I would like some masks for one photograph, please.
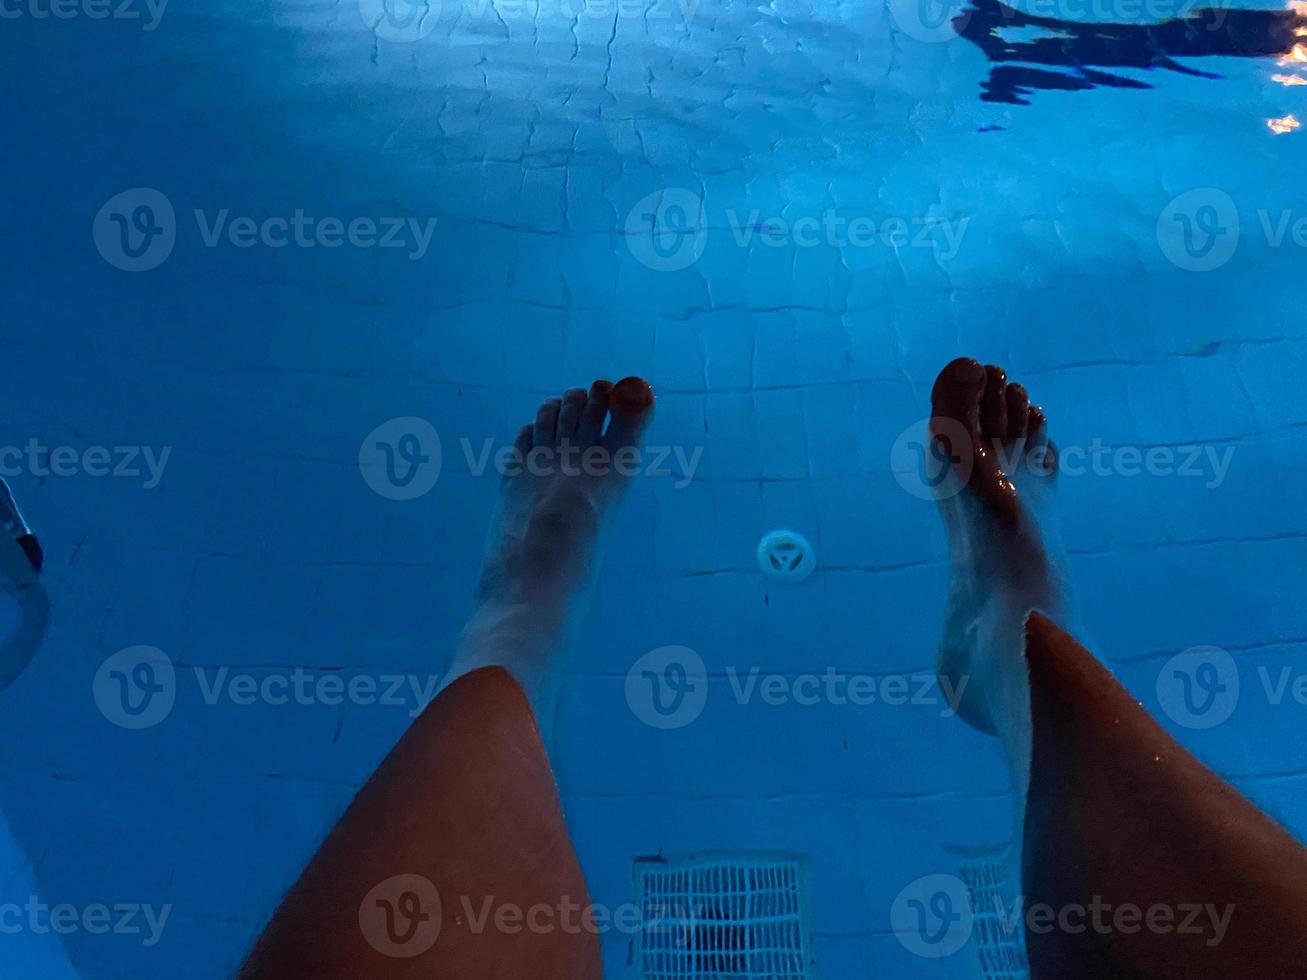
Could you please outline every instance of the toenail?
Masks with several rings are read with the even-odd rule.
[[[612,390],[612,408],[626,414],[638,414],[647,410],[654,403],[654,392],[648,383],[642,378],[631,376],[620,381]]]
[[[985,372],[984,366],[974,358],[962,357],[956,359],[949,364],[945,370],[946,373],[965,374],[974,379],[978,376],[983,376]]]

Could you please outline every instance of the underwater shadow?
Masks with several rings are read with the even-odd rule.
[[[1291,10],[1240,10],[1204,7],[1184,17],[1151,24],[1095,23],[1029,15],[997,0],[974,0],[952,20],[956,33],[975,44],[991,62],[999,63],[982,86],[981,100],[1029,106],[1028,96],[1035,90],[1081,91],[1100,87],[1151,89],[1152,84],[1113,73],[1112,69],[1163,69],[1191,76],[1214,79],[1222,76],[1183,65],[1177,59],[1212,57],[1279,57],[1290,53],[1299,39],[1295,31],[1307,25],[1307,18]],[[1022,30],[1044,32],[1027,40],[1009,41],[1000,32]]]

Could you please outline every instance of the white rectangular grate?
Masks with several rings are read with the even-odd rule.
[[[977,951],[984,980],[1025,980],[1029,974],[1019,907],[1020,900],[1013,882],[1008,880],[1004,866],[999,862],[975,861],[962,865],[959,875],[970,891],[973,914],[973,942]]]
[[[643,916],[637,954],[641,980],[808,980],[808,939],[806,934],[804,880],[799,861],[785,858],[716,856],[711,858],[637,861],[635,868],[637,894]]]

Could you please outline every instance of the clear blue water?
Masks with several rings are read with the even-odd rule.
[[[160,934],[20,929],[0,936],[6,978],[228,977],[319,840],[408,721],[412,705],[233,698],[231,677],[437,677],[466,614],[497,481],[474,468],[483,439],[502,447],[542,397],[599,376],[646,375],[661,399],[651,440],[697,462],[638,480],[615,523],[551,740],[565,806],[597,903],[629,903],[637,857],[747,851],[801,856],[814,969],[828,978],[970,976],[966,951],[944,960],[917,956],[892,933],[894,898],[921,876],[957,873],[957,849],[1001,843],[1009,821],[1008,779],[996,746],[932,705],[738,702],[740,676],[921,675],[931,669],[945,583],[944,540],[931,504],[914,495],[895,441],[926,415],[933,373],[961,352],[1005,363],[1045,406],[1063,446],[1201,451],[1197,474],[1089,472],[1062,481],[1066,546],[1093,640],[1127,685],[1194,750],[1299,834],[1307,833],[1307,707],[1272,690],[1305,670],[1301,485],[1307,474],[1301,384],[1307,362],[1301,307],[1304,139],[1267,121],[1307,113],[1307,96],[1272,58],[1203,57],[1187,64],[1218,76],[1097,66],[1147,87],[1035,88],[1022,105],[981,99],[992,65],[980,48],[895,4],[855,3],[539,6],[446,1],[413,38],[378,38],[353,2],[170,2],[160,16],[40,18],[25,4],[3,20],[3,445],[75,451],[56,474],[51,456],[16,464],[9,480],[46,547],[51,619],[44,645],[0,699],[0,863],[12,901],[169,908]],[[359,449],[378,426],[412,416],[429,422],[442,446],[440,479],[412,500],[376,492],[360,474]],[[692,648],[710,676],[706,704],[691,724],[652,728],[626,697],[628,669],[667,644]],[[1201,645],[1226,651],[1242,692],[1220,724],[1196,724],[1173,705],[1174,657]],[[142,645],[160,650],[175,684],[165,708],[137,724],[112,708],[112,670],[130,678]],[[395,248],[354,243],[280,246],[297,211],[320,223],[404,218]],[[762,576],[755,544],[777,527],[807,535],[821,567],[797,585]],[[89,448],[137,447],[133,473],[100,476]],[[1065,19],[1149,20],[1133,5],[1052,8]],[[632,978],[629,935],[604,935],[608,975]]]

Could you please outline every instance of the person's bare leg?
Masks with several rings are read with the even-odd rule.
[[[545,403],[534,424],[518,435],[518,450],[598,449],[574,467],[563,454],[538,452],[526,472],[508,476],[479,594],[480,610],[463,633],[449,683],[407,732],[363,788],[277,911],[240,973],[243,980],[354,980],[365,977],[495,980],[517,976],[599,980],[601,967],[586,887],[572,847],[535,716],[553,701],[569,614],[592,569],[601,517],[620,494],[624,478],[613,466],[618,453],[635,446],[651,415],[653,394],[643,381],[629,378],[615,387],[605,381]]]
[[[1177,977],[1187,980],[1225,980],[1232,977],[1307,977],[1307,849],[1178,744],[1086,649],[1038,613],[1032,615],[1027,629],[1034,743],[1024,847],[1026,903],[1056,909],[1102,907],[1105,931],[1068,932],[1030,929],[1026,938],[1034,977],[1060,980]],[[1123,923],[1114,917],[1124,908],[1136,908],[1156,919]]]
[[[1001,369],[964,359],[951,363],[938,377],[932,395],[931,446],[926,461],[948,535],[950,551],[950,585],[938,665],[941,678],[962,694],[957,711],[966,722],[1001,739],[1013,776],[1017,818],[1004,862],[1006,878],[1014,888],[1020,881],[1020,851],[1031,750],[1028,683],[1024,665],[1011,651],[1021,649],[1027,613],[1037,607],[1067,625],[1074,615],[1052,515],[1056,469],[1042,410],[1031,407],[1025,389],[1008,383]]]
[[[488,537],[487,557],[478,586],[479,608],[463,633],[446,683],[484,665],[504,666],[519,682],[533,705],[541,727],[547,729],[552,719],[570,619],[584,596],[596,559],[601,521],[624,490],[637,459],[639,439],[652,417],[654,395],[647,382],[629,377],[615,385],[597,380],[589,390],[573,389],[540,405],[535,421],[521,429],[514,444],[523,465],[503,478],[498,506]]]
[[[1307,958],[1307,850],[1178,745],[1072,636],[1070,605],[1050,507],[1057,464],[1042,412],[997,368],[962,359],[947,366],[936,382],[933,399],[936,464],[945,468],[938,491],[953,556],[953,579],[940,672],[968,677],[964,719],[1001,738],[1013,770],[1020,817],[1008,866],[1021,881],[1028,928],[1025,935],[1033,976],[1042,980],[1302,975]],[[1065,925],[1035,923],[1035,909],[1070,915]],[[1119,920],[1122,906],[1140,911]]]

